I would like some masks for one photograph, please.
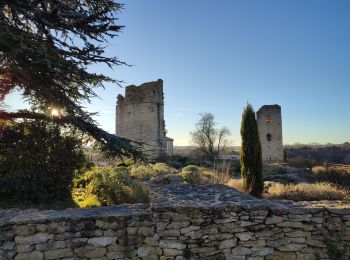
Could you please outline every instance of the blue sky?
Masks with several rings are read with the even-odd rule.
[[[135,66],[131,67],[115,67],[113,71],[99,65],[93,68],[125,82],[124,86],[131,84],[137,85],[160,78],[164,80],[165,104],[165,118],[169,136],[175,139],[175,145],[190,145],[190,133],[199,117],[199,113],[206,112],[213,113],[219,126],[228,126],[232,132],[232,138],[235,145],[241,145],[239,132],[242,110],[248,101],[257,109],[264,104],[278,104],[282,105],[284,144],[291,144],[297,142],[342,143],[350,139],[350,1],[311,0],[305,1],[255,0],[227,1],[188,0],[176,1],[152,0],[146,1],[137,0],[125,2],[125,8],[120,15],[120,23],[126,26],[118,38],[112,40],[107,50],[107,55],[114,55]],[[97,119],[104,129],[114,133],[116,95],[124,93],[124,88],[108,85],[104,91],[98,91],[99,97],[87,108],[92,111],[99,111],[100,115]],[[9,106],[16,108],[18,104],[18,96],[14,94],[7,99]]]

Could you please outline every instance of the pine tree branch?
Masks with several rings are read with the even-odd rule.
[[[105,64],[111,67],[117,65],[128,65],[115,57],[109,57],[105,55],[105,47],[103,43],[107,45],[109,39],[117,36],[123,26],[119,25],[117,15],[124,6],[111,0],[92,0],[88,1],[74,0],[41,0],[31,1],[5,0],[0,2],[0,71],[6,71],[11,75],[12,87],[17,87],[22,91],[25,99],[32,105],[32,109],[36,111],[42,111],[49,106],[54,105],[65,109],[69,116],[58,120],[60,124],[68,124],[93,137],[100,143],[102,150],[109,155],[143,157],[140,144],[108,133],[98,127],[91,114],[87,112],[81,104],[90,103],[92,99],[97,96],[94,90],[97,87],[104,87],[105,82],[120,84],[118,80],[106,75],[90,72],[87,67],[92,64]],[[3,118],[23,118],[43,120],[52,119],[43,114],[39,114],[28,111],[15,113],[5,112],[0,113]],[[4,89],[0,96],[5,96],[9,89],[0,82],[0,91]]]
[[[82,133],[86,133],[93,137],[101,145],[100,147],[107,155],[112,157],[117,156],[121,158],[124,156],[128,157],[132,157],[136,159],[146,159],[146,158],[142,151],[143,143],[139,142],[132,141],[128,139],[116,136],[105,131],[97,127],[93,124],[85,121],[85,120],[80,118],[67,116],[57,117],[51,117],[45,114],[32,112],[28,111],[8,112],[4,111],[0,111],[0,120],[28,119],[37,120],[42,120],[50,122],[54,122],[62,126],[73,126],[80,130]]]

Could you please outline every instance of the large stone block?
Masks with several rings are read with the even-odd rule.
[[[182,249],[186,248],[186,245],[182,243],[175,240],[162,240],[162,238],[159,242],[159,246],[160,248],[177,249]]]
[[[95,247],[91,245],[88,245],[86,246],[74,249],[74,253],[81,257],[93,258],[97,257],[101,257],[105,256],[107,252],[106,248],[102,247]]]
[[[14,233],[19,236],[25,236],[32,235],[36,233],[36,229],[35,225],[31,224],[29,225],[22,225],[15,227],[15,231]]]
[[[73,252],[72,249],[66,248],[62,248],[64,249],[57,249],[53,250],[45,251],[44,256],[45,254],[45,259],[57,259],[65,257],[69,257],[73,256]]]
[[[112,244],[116,242],[116,238],[112,237],[94,237],[96,238],[92,238],[88,239],[87,243],[93,245],[95,247],[104,247]]]
[[[232,239],[224,240],[220,242],[218,247],[220,250],[223,249],[227,249],[232,248],[237,245],[237,239],[235,238],[236,239]]]
[[[50,237],[48,233],[36,233],[38,234],[27,236],[16,236],[15,238],[15,242],[18,244],[33,244],[44,243],[48,241],[49,237]]]
[[[43,253],[38,251],[33,251],[35,252],[27,253],[20,253],[16,255],[14,259],[17,260],[43,260],[44,258]]]

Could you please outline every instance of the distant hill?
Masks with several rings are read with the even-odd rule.
[[[304,159],[319,165],[325,162],[333,163],[346,164],[350,164],[350,143],[343,143],[345,144],[337,145],[329,144],[323,145],[315,144],[311,145],[307,145],[299,144],[290,146],[290,145],[284,147],[284,149],[289,161]]]
[[[181,155],[185,156],[190,154],[191,152],[195,147],[193,146],[175,146],[173,147],[174,155]]]

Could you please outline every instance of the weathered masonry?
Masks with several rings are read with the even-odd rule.
[[[284,157],[283,154],[283,145],[282,124],[281,107],[278,105],[264,105],[258,110],[257,114],[257,118],[259,133],[262,149],[262,157],[264,162],[266,163],[283,162]]]
[[[166,136],[165,122],[164,117],[164,104],[163,81],[159,79],[157,81],[145,83],[139,86],[127,86],[125,92],[125,96],[118,95],[117,99],[116,114],[116,134],[123,137],[136,141],[140,141],[146,144],[145,148],[148,153],[154,157],[160,156],[165,153],[171,156],[173,153],[173,139]]]
[[[280,260],[299,259],[330,259],[331,255],[349,256],[349,248],[345,246],[350,242],[350,204],[340,202],[319,202],[283,203],[254,198],[223,185],[183,186],[168,185],[153,188],[150,208],[145,204],[115,206],[86,209],[69,209],[62,211],[14,210],[0,210],[0,259],[34,259],[38,260],[49,259],[97,259],[101,260],[116,259],[254,259]]]

